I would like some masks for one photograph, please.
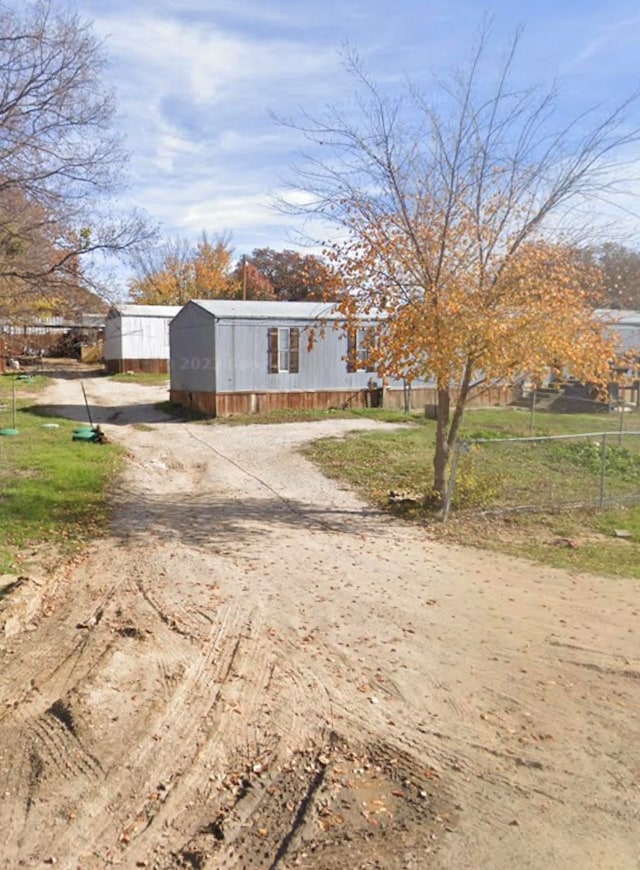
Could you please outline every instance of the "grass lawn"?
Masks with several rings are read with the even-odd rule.
[[[598,497],[600,486],[601,439],[573,440],[513,447],[491,443],[491,439],[529,435],[531,418],[526,411],[499,408],[468,411],[462,437],[490,439],[488,444],[472,448],[468,455],[462,453],[457,477],[459,486],[451,517],[446,526],[421,503],[430,490],[435,426],[432,421],[393,432],[358,432],[341,439],[321,439],[303,450],[329,476],[352,484],[368,501],[421,524],[426,524],[440,538],[526,556],[554,565],[615,575],[640,577],[640,504],[615,509],[558,511],[550,509],[555,502]],[[640,495],[640,436],[618,439],[621,422],[627,431],[640,431],[640,414],[614,415],[537,413],[535,420],[534,435],[608,432],[606,451],[607,475],[604,496]],[[522,504],[539,505],[538,512],[494,512],[502,507]],[[391,490],[405,497],[389,499]]]
[[[40,374],[34,374],[32,375],[27,372],[23,372],[20,376],[6,373],[0,374],[0,403],[6,404],[11,402],[12,393],[15,388],[16,396],[37,394],[49,384],[49,378]],[[0,411],[0,424],[3,428],[6,424],[6,411]]]
[[[46,383],[46,378],[38,378],[32,382],[18,381],[12,376],[0,376],[0,428],[13,427],[12,386],[16,388],[16,427],[20,432],[16,436],[0,436],[0,573],[13,571],[23,566],[26,553],[45,544],[51,544],[55,552],[71,552],[88,539],[101,533],[106,524],[108,486],[119,466],[122,454],[116,446],[72,441],[73,429],[79,424],[55,417],[46,418],[33,410],[38,393]]]
[[[163,385],[169,382],[169,374],[148,373],[142,372],[134,372],[130,374],[126,373],[120,373],[109,376],[109,379],[117,382],[128,383],[132,383],[144,385]]]

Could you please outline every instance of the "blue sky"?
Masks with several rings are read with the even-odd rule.
[[[204,228],[211,234],[230,230],[236,254],[260,246],[295,247],[296,221],[275,212],[271,201],[289,175],[301,144],[295,133],[274,123],[270,114],[295,115],[302,107],[313,113],[327,104],[347,99],[354,89],[342,66],[339,49],[346,41],[358,51],[372,75],[391,90],[407,76],[418,81],[430,70],[445,73],[468,56],[473,38],[486,14],[493,16],[494,47],[505,48],[517,24],[526,26],[516,71],[522,83],[557,80],[568,108],[577,109],[589,103],[619,99],[640,84],[640,9],[637,0],[539,0],[535,3],[510,0],[483,3],[470,0],[316,0],[85,0],[76,6],[105,40],[110,63],[107,73],[117,97],[119,125],[131,154],[129,203],[144,208],[165,236],[196,237]]]

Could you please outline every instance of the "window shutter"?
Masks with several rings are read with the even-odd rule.
[[[289,373],[299,373],[299,359],[300,355],[299,350],[299,328],[290,328],[290,352]]]
[[[356,367],[355,363],[356,359],[356,338],[357,334],[351,328],[347,333],[347,372],[352,372],[356,371]]]
[[[268,373],[278,373],[279,369],[278,364],[278,328],[268,328]]]
[[[365,359],[366,363],[366,372],[375,372],[376,368],[371,361],[371,345],[375,340],[375,334],[372,327],[368,327],[366,330],[366,355]]]

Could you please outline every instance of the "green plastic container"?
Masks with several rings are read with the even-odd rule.
[[[74,430],[72,438],[73,441],[97,441],[99,436],[95,429],[91,428],[82,428]]]

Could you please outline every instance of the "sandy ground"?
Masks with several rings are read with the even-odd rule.
[[[0,850],[2,867],[123,868],[416,868],[545,868],[639,870],[640,861],[640,584],[636,581],[572,575],[494,554],[440,545],[421,530],[383,517],[328,480],[295,451],[308,439],[374,425],[364,420],[233,428],[173,422],[152,407],[167,391],[95,378],[84,381],[99,423],[130,455],[116,495],[112,533],[70,567],[24,585],[2,603],[0,641]],[[79,381],[60,377],[45,398],[74,419],[85,419]]]

